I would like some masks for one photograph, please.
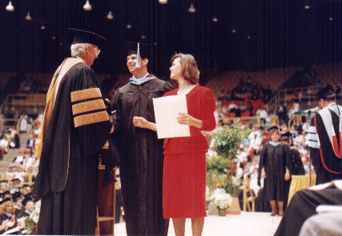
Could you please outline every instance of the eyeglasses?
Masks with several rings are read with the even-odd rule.
[[[93,48],[95,52],[96,56],[100,56],[99,55],[101,51],[102,50],[100,50],[97,48],[93,47]]]

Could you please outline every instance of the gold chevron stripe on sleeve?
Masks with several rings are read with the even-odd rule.
[[[91,89],[87,89],[71,92],[71,102],[76,102],[89,99],[98,98],[102,97],[102,96],[101,92],[99,88],[89,88]]]
[[[109,120],[109,117],[106,111],[103,111],[99,112],[93,113],[77,116],[78,117],[74,117],[74,124],[75,128],[86,125],[93,124]]]
[[[104,103],[102,99],[96,99],[98,100],[93,100],[79,103],[72,105],[73,116],[74,115],[78,115],[76,114],[84,113],[97,110],[102,110],[106,108]]]

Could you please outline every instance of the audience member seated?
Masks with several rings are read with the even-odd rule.
[[[256,196],[253,190],[251,189],[250,184],[251,180],[251,176],[247,174],[245,174],[246,176],[244,177],[243,184],[243,188],[244,189],[240,188],[238,195],[240,205],[240,209],[244,209],[243,206],[244,195],[244,191],[246,191],[246,203],[247,211],[252,211],[252,202],[255,200]]]
[[[291,106],[290,104],[288,111],[289,109],[288,115],[290,119],[293,118],[295,113],[300,110],[300,106],[299,103],[298,103],[293,100],[292,99]]]
[[[266,124],[266,119],[268,115],[264,105],[262,106],[257,110],[255,115],[261,117],[261,120],[262,124]]]

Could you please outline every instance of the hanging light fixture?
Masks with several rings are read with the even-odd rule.
[[[46,27],[45,27],[43,23],[40,28],[42,29],[40,30],[45,30]]]
[[[162,4],[167,4],[169,2],[166,0],[159,0],[159,3]]]
[[[130,23],[129,22],[126,26],[127,29],[130,29],[132,27]]]
[[[329,19],[330,21],[334,21],[332,20],[335,18],[331,17]]]
[[[30,12],[28,12],[25,18],[25,20],[30,21],[32,20],[32,18],[30,14]]]
[[[141,39],[145,39],[146,38],[144,34],[143,36],[142,34]]]
[[[110,10],[106,17],[109,21],[110,20],[114,19],[114,17],[111,11]]]
[[[304,8],[305,9],[307,10],[311,8],[310,7],[308,4],[308,1],[306,1]]]
[[[6,11],[13,12],[15,10],[13,5],[12,4],[10,0],[9,3],[6,7]]]
[[[188,10],[189,13],[195,13],[196,11],[196,10],[193,4],[191,2],[191,4]]]
[[[236,33],[236,30],[234,29],[231,30],[232,33]]]
[[[84,10],[87,11],[91,11],[92,9],[92,7],[90,3],[89,4],[89,0],[86,0],[86,2],[84,6],[83,7]]]
[[[218,20],[218,18],[214,15],[212,20],[213,22],[217,22]]]

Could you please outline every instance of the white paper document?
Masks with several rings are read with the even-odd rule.
[[[169,96],[158,98],[153,98],[153,102],[155,118],[156,122],[158,139],[180,137],[190,137],[190,130],[188,125],[183,125],[178,123],[177,118],[179,115],[179,113],[187,113],[187,104],[185,95],[181,96]]]

